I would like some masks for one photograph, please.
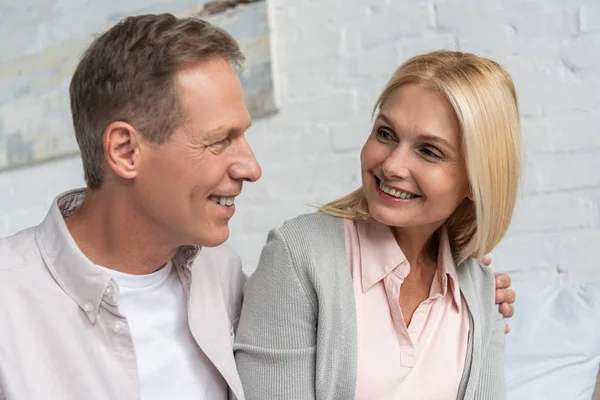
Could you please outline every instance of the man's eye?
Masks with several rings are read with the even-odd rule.
[[[226,147],[231,143],[231,139],[230,138],[226,138],[224,139],[219,141],[213,144],[213,146],[218,147]]]

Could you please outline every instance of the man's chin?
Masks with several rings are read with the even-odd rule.
[[[228,240],[230,232],[229,231],[229,226],[224,226],[226,227],[211,230],[210,232],[204,233],[198,237],[195,244],[204,247],[216,247],[224,243]]]

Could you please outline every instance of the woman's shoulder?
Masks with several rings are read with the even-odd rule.
[[[315,246],[319,247],[327,242],[331,245],[339,240],[344,241],[344,223],[342,218],[337,217],[321,212],[314,212],[300,215],[286,221],[276,230],[288,244],[296,244],[306,246]]]
[[[333,216],[323,212],[314,212],[299,215],[285,221],[280,229],[294,231],[310,232],[327,230],[343,225],[343,219],[338,217]]]
[[[460,289],[471,313],[476,323],[484,328],[485,331],[494,326],[494,321],[502,315],[499,312],[498,306],[495,302],[495,275],[491,268],[484,265],[477,259],[471,258],[461,263],[457,269]]]
[[[321,273],[324,269],[330,272],[337,269],[330,266],[335,265],[346,265],[340,269],[347,270],[346,260],[344,219],[321,212],[303,214],[286,221],[278,228],[271,231],[268,243],[275,242],[277,247],[285,247],[285,252],[289,254],[290,259],[295,268],[313,273]]]
[[[476,289],[486,289],[490,287],[495,290],[495,276],[493,270],[489,267],[484,265],[477,258],[468,258],[468,259],[460,263],[457,269],[461,288],[465,283],[471,285]]]

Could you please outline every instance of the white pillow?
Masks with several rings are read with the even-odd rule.
[[[532,284],[520,284],[515,282],[513,286],[517,293],[517,300],[515,304],[516,315],[509,321],[511,330],[506,339],[505,373],[507,386],[507,396],[509,400],[587,400],[591,399],[600,365],[600,284],[578,285],[562,284],[547,288],[539,288]]]

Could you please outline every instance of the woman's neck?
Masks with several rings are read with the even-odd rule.
[[[417,268],[437,262],[437,258],[439,247],[439,239],[436,233],[438,227],[416,228],[407,228],[391,227],[392,231],[397,242],[410,265]]]

